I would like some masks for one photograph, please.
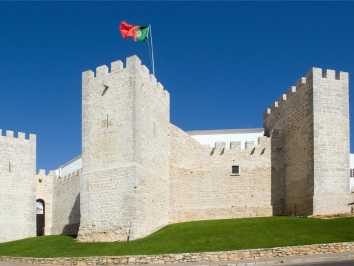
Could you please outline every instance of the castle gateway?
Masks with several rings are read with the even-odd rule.
[[[15,240],[40,234],[77,234],[80,241],[124,241],[143,237],[170,223],[195,220],[284,215],[328,215],[349,213],[352,200],[350,192],[348,73],[314,68],[302,78],[267,109],[264,115],[264,128],[257,129],[214,130],[186,132],[170,123],[170,95],[135,55],[127,59],[125,67],[121,61],[113,62],[110,67],[100,66],[94,71],[85,71],[82,76],[82,154],[55,170],[36,172],[36,136],[19,133],[15,137],[12,130],[0,135],[0,242]]]

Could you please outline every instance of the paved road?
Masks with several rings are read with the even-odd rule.
[[[323,263],[319,263],[303,264],[294,264],[288,266],[301,266],[299,265],[304,266],[354,266],[354,261],[348,261],[346,262],[335,262]]]

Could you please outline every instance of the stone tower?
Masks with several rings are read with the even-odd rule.
[[[110,72],[106,65],[96,68],[96,74],[92,71],[85,71],[82,76],[83,108],[83,136],[82,159],[83,168],[80,191],[81,195],[81,221],[79,235],[80,241],[112,241],[134,239],[142,237],[151,233],[168,223],[169,195],[169,94],[141,62],[137,56],[133,56],[126,59],[126,68],[121,61],[112,62]]]
[[[25,133],[20,132],[15,137],[13,131],[7,131],[5,136],[2,135],[2,130],[0,130],[0,230],[0,242],[10,241],[36,236],[36,202],[35,194],[36,155],[36,136],[32,134],[27,139]]]
[[[300,215],[327,215],[345,213],[349,212],[349,96],[348,92],[349,84],[348,73],[331,70],[323,70],[319,68],[313,68],[305,77],[301,78],[295,86],[293,86],[267,109],[264,119],[265,134],[271,137],[272,145],[272,154],[271,158],[272,170],[272,202],[275,214]]]

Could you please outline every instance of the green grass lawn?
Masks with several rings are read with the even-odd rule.
[[[173,253],[246,249],[261,248],[322,243],[354,241],[354,218],[341,218],[326,220],[310,218],[270,217],[266,218],[234,219],[190,222],[170,225],[143,239],[122,243],[118,242],[110,243],[79,243],[74,238],[67,236],[45,236],[0,244],[0,256],[23,256],[46,257],[81,256],[102,256]]]

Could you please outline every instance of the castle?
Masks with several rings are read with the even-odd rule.
[[[48,173],[44,170],[36,171],[36,135],[10,132],[0,133],[0,242],[15,240],[38,235],[77,234],[80,241],[125,241],[144,237],[168,224],[193,220],[272,216],[277,215],[329,215],[350,213],[350,204],[353,200],[350,192],[349,133],[349,73],[313,68],[264,112],[264,129],[217,130],[185,132],[170,122],[170,95],[135,55],[126,59],[126,66],[120,61],[113,62],[109,68],[105,65],[97,67],[95,73],[90,70],[82,73],[82,154],[59,168]]]

